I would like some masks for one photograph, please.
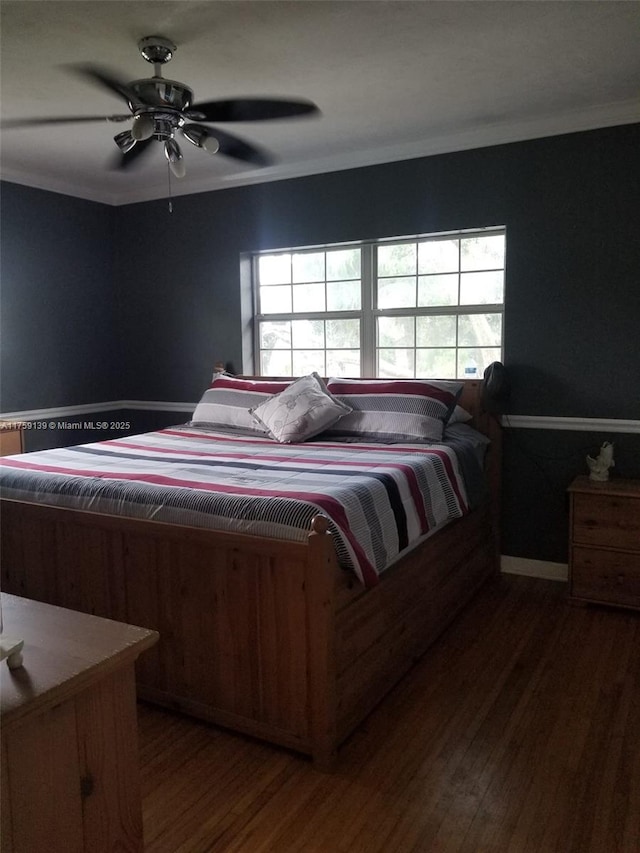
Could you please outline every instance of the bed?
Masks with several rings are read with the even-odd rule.
[[[38,489],[32,493],[13,478],[22,466],[36,467],[37,453],[2,459],[2,587],[4,591],[158,630],[161,642],[138,661],[137,680],[140,698],[310,755],[317,767],[331,769],[339,746],[453,619],[497,567],[500,484],[500,427],[481,407],[481,382],[465,381],[456,403],[470,415],[473,429],[490,440],[484,462],[485,496],[470,501],[462,494],[451,521],[405,519],[405,527],[416,527],[412,544],[394,534],[384,547],[391,553],[390,565],[377,565],[380,543],[361,548],[348,538],[357,527],[356,513],[336,522],[335,504],[311,491],[303,473],[301,486],[290,474],[291,457],[286,457],[287,486],[277,486],[282,499],[301,488],[307,509],[298,519],[294,537],[281,523],[265,528],[255,514],[235,528],[211,529],[199,507],[188,506],[191,515],[150,511],[145,498],[143,517],[125,515],[111,494],[99,500],[86,495],[79,509]],[[412,443],[398,448],[384,443],[353,441],[353,453],[372,453],[360,467],[376,489],[385,489],[407,506],[409,486],[398,487],[396,473],[421,453]],[[211,464],[206,442],[217,438],[196,422],[174,428],[154,444],[155,455],[168,460],[181,433],[189,444],[189,472]],[[296,461],[318,444],[330,462],[329,480],[334,478],[336,466],[349,467],[344,455],[351,448],[328,431],[288,448]],[[249,438],[240,431],[234,440],[242,449],[243,478],[263,477],[262,462],[247,469],[245,449],[257,443],[265,466],[281,465],[284,445]],[[143,446],[160,439],[153,435],[116,440],[117,455],[135,457]],[[147,471],[136,458],[133,468],[145,471],[144,485],[159,474]],[[90,446],[72,451],[78,459],[82,453],[109,455]],[[402,453],[401,462],[388,463],[384,454]],[[183,483],[183,494],[192,494],[191,481]],[[78,471],[69,468],[68,477],[78,483]],[[237,453],[233,454],[234,475],[238,475]],[[376,479],[370,472],[382,465]],[[256,483],[251,479],[251,504]],[[395,505],[386,511],[400,514]]]

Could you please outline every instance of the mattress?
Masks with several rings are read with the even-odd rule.
[[[381,573],[405,551],[448,522],[465,515],[480,498],[478,485],[482,483],[481,455],[475,445],[457,434],[439,444],[378,444],[354,442],[314,441],[291,445],[231,432],[216,432],[183,425],[149,433],[79,446],[34,452],[0,459],[0,494],[5,498],[109,514],[305,542],[314,516],[321,512],[328,517],[340,564],[354,571],[365,585],[373,586]]]

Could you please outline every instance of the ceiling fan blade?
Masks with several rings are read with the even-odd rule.
[[[126,153],[122,153],[114,159],[113,168],[122,170],[130,168],[133,164],[137,162],[141,155],[142,155],[148,150],[151,143],[156,142],[152,137],[138,142]]]
[[[36,126],[41,125],[48,125],[95,122],[99,121],[116,122],[131,120],[131,114],[126,115],[100,116],[82,116],[60,117],[29,118],[21,119],[9,119],[0,121],[0,128],[7,129]]]
[[[297,100],[285,100],[262,98],[240,98],[238,99],[220,100],[196,103],[191,106],[187,114],[198,113],[197,120],[202,120],[214,122],[226,121],[233,122],[271,120],[275,119],[290,118],[306,115],[319,114],[319,108],[311,101]]]
[[[90,64],[72,64],[65,67],[70,70],[106,88],[114,94],[124,99],[131,107],[136,104],[140,104],[140,99],[128,86],[128,84],[120,80],[111,72],[103,68]]]
[[[273,157],[263,149],[261,149],[235,136],[222,131],[218,128],[211,129],[207,128],[207,132],[218,140],[219,146],[219,153],[232,158],[260,166],[267,166],[272,165],[275,161]]]

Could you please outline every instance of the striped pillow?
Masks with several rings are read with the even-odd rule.
[[[329,437],[343,436],[390,442],[441,441],[444,427],[454,409],[463,387],[462,383],[450,381],[409,379],[405,380],[358,380],[331,378],[327,384],[328,391],[352,408],[352,412],[341,418],[334,428],[324,433]]]
[[[216,429],[220,427],[247,430],[262,436],[267,436],[266,430],[254,420],[249,410],[256,407],[287,388],[292,383],[287,381],[247,380],[221,374],[216,374],[210,386],[205,392],[194,412],[191,422],[192,426]]]

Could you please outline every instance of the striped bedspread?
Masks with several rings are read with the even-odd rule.
[[[0,489],[3,497],[99,512],[298,541],[306,540],[313,516],[320,512],[329,517],[340,563],[353,569],[366,586],[376,584],[379,574],[404,550],[448,521],[468,512],[468,501],[458,449],[445,443],[388,445],[316,441],[293,445],[184,426],[86,445],[37,452],[0,459]]]

